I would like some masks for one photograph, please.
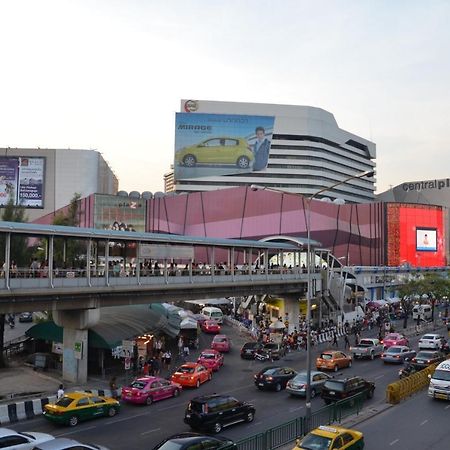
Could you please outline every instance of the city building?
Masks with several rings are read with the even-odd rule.
[[[333,114],[317,107],[303,106],[194,100],[181,100],[181,109],[176,118],[174,174],[176,192],[192,192],[216,190],[226,187],[248,186],[254,184],[300,194],[307,196],[357,174],[375,169],[376,147],[373,142],[339,128]],[[322,196],[355,204],[374,201],[375,177],[369,177],[350,181],[326,193]],[[256,132],[258,128],[262,129],[270,145],[268,160],[257,168],[252,153],[256,155]],[[230,153],[231,159],[225,160],[219,156],[211,160],[211,154],[220,155],[225,149]],[[250,124],[264,120],[266,127],[251,128]],[[164,176],[165,185],[171,187],[171,173]]]
[[[164,192],[167,193],[175,192],[175,182],[174,173],[173,169],[168,172],[164,174]]]
[[[79,193],[82,198],[94,193],[115,194],[118,189],[118,179],[100,152],[93,150],[69,149],[15,148],[0,148],[0,208],[11,200],[16,204],[25,207],[28,220],[32,221],[49,214],[69,204],[75,193]]]

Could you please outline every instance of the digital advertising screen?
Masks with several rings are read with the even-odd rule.
[[[179,180],[217,175],[223,175],[264,171],[267,167],[275,120],[274,116],[254,116],[244,115],[189,113],[176,113],[176,120],[174,170],[175,179]]]
[[[0,206],[4,206],[12,200],[15,205],[20,205],[29,208],[43,208],[44,200],[44,184],[45,158],[41,157],[2,157],[0,160]]]
[[[416,228],[416,251],[428,251],[437,252],[437,229],[433,228]]]

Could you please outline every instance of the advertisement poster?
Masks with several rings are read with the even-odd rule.
[[[416,228],[416,250],[419,251],[433,251],[433,252],[437,251],[437,229],[428,228],[430,229],[424,228]]]
[[[18,167],[19,162],[18,158],[0,158],[0,206],[5,206],[12,199],[16,205],[17,199],[17,189]]]
[[[243,115],[187,113],[176,113],[176,121],[174,171],[177,180],[218,175],[234,174],[264,171],[267,167],[274,125],[275,118],[271,116],[253,116]]]
[[[0,158],[0,206],[4,206],[12,199],[15,205],[20,205],[31,208],[43,208],[43,202],[44,168],[45,162],[45,158],[39,157],[35,158],[21,157],[11,157],[7,158]]]
[[[44,158],[27,158],[23,157],[19,159],[18,196],[18,204],[19,204],[25,207],[43,207],[44,163]]]

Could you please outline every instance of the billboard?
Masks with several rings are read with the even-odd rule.
[[[416,228],[416,251],[430,251],[434,252],[437,251],[437,229],[433,228]]]
[[[0,157],[0,206],[5,206],[11,199],[15,205],[20,205],[29,208],[43,208],[44,197],[43,199],[45,158],[41,157]]]
[[[177,180],[217,175],[235,174],[262,171],[267,167],[275,119],[273,116],[254,116],[244,115],[189,113],[176,113],[176,120],[174,175]]]

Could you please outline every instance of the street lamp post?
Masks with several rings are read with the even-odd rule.
[[[315,263],[315,252],[314,255],[314,260],[311,254],[311,202],[319,195],[336,187],[353,180],[365,177],[371,177],[374,175],[374,171],[365,171],[365,172],[349,177],[326,188],[324,188],[307,197],[307,244],[307,301],[306,322],[307,326],[306,333],[306,345],[307,349],[306,362],[306,378],[307,382],[306,387],[306,409],[305,413],[306,421],[306,431],[309,431],[312,416],[311,403],[311,367],[312,363],[311,340],[311,321],[312,317],[311,312],[312,288],[312,270],[311,266]],[[277,189],[262,187],[255,185],[251,185],[251,190],[256,190],[260,189],[265,190],[270,190],[285,193],[287,192]],[[301,194],[293,194],[297,195]]]

